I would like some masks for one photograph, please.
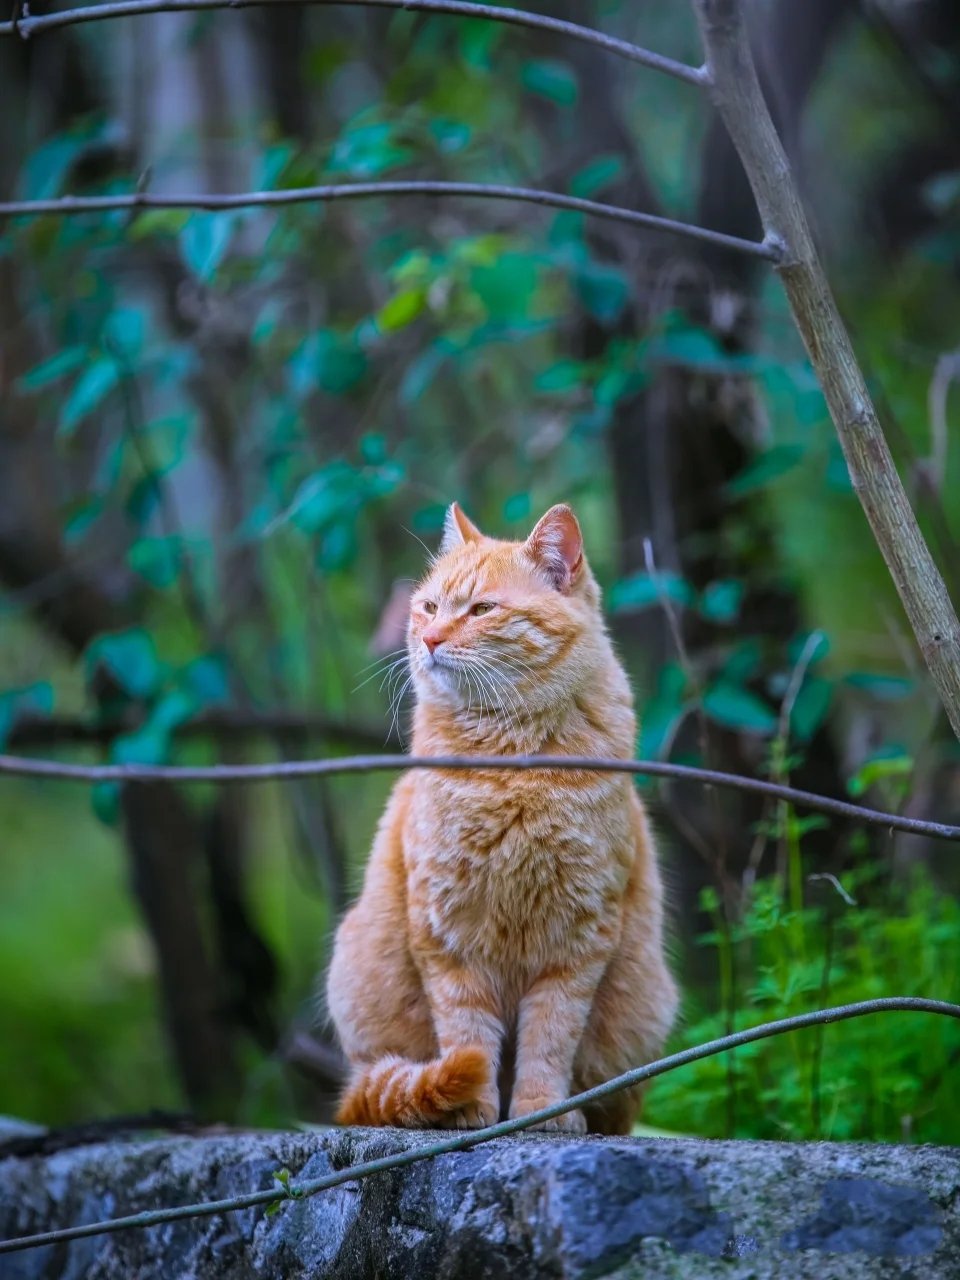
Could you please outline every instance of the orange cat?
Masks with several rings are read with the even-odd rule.
[[[645,813],[629,775],[572,771],[417,771],[398,781],[380,824],[360,897],[338,929],[327,985],[328,1006],[353,1071],[337,1117],[342,1124],[479,1127],[532,1112],[656,1057],[672,1022],[678,997],[663,958],[661,883]],[[580,527],[568,506],[552,507],[523,544],[485,538],[455,504],[448,510],[441,552],[412,596],[408,636],[409,660],[417,697],[412,747],[414,755],[531,753],[631,758],[636,738],[631,693],[604,626],[599,589],[583,555]],[[628,1133],[640,1109],[642,1090],[632,1090],[540,1126],[566,1132]]]

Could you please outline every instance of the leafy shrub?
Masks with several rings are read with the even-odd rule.
[[[651,1125],[679,1132],[768,1139],[855,1139],[960,1142],[960,1102],[953,1080],[960,1053],[960,1026],[953,1019],[894,1012],[791,1033],[704,1060],[660,1078],[652,1088],[646,1119]],[[757,882],[740,924],[732,928],[725,925],[716,893],[704,890],[702,903],[717,925],[697,941],[716,955],[722,1008],[710,1013],[701,997],[689,995],[685,1023],[675,1037],[674,1050],[698,1044],[739,1029],[827,1006],[898,994],[960,1001],[960,966],[956,945],[960,932],[960,904],[917,873],[909,886],[889,882],[889,869],[873,864],[842,878],[846,891],[869,896],[870,905],[849,905],[829,879],[807,880],[805,902],[796,910],[787,886],[777,878]]]

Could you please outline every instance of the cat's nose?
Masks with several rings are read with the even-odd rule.
[[[432,655],[437,647],[444,641],[445,637],[441,631],[429,627],[422,635],[422,639],[430,654]]]

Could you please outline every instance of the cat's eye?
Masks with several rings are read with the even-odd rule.
[[[478,602],[471,607],[470,612],[471,616],[481,616],[490,612],[496,606],[491,602]]]
[[[429,600],[422,602],[422,608],[428,615],[432,616],[437,613],[437,604],[433,601]]]

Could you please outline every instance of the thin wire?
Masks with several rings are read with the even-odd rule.
[[[828,1008],[765,1023],[687,1049],[622,1074],[598,1086],[533,1113],[421,1147],[353,1165],[319,1178],[222,1199],[156,1210],[0,1241],[0,1255],[77,1239],[272,1204],[309,1197],[329,1189],[379,1173],[394,1170],[442,1155],[475,1148],[496,1138],[511,1135],[578,1108],[601,1101],[612,1094],[691,1063],[757,1041],[807,1027],[837,1022],[882,1012],[924,1012],[960,1019],[960,1005],[914,997],[887,997]]]
[[[397,755],[363,755],[261,764],[194,766],[183,767],[127,764],[83,765],[4,754],[0,756],[0,774],[89,783],[110,781],[126,783],[174,782],[249,783],[347,773],[420,769],[478,770],[544,770],[610,772],[676,778],[758,794],[790,802],[801,807],[899,831],[951,841],[960,839],[960,827],[862,807],[842,800],[763,780],[702,768],[657,761],[571,756],[495,755],[421,757]]]
[[[268,7],[272,4],[344,4],[478,18],[547,31],[598,46],[608,52],[689,83],[703,86],[710,83],[706,67],[693,67],[588,27],[559,19],[522,10],[459,0],[118,0],[113,3],[98,4],[33,16],[17,16],[14,20],[0,23],[0,35],[11,35],[26,39],[35,34],[71,25],[121,17],[164,12],[200,11],[223,8]]]
[[[134,213],[150,209],[225,210],[392,196],[455,196],[517,201],[582,213],[610,221],[677,234],[770,261],[778,261],[779,251],[773,242],[749,240],[661,216],[556,192],[497,184],[419,180],[400,180],[219,194],[210,193],[155,195],[139,191],[124,195],[92,196],[65,196],[52,199],[0,202],[0,218],[51,215],[62,216],[126,210]]]

